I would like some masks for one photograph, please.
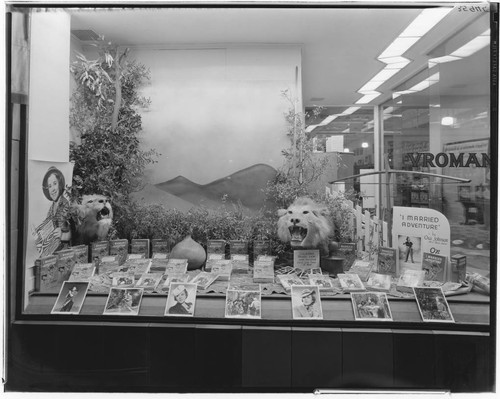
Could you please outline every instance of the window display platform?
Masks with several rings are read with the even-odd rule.
[[[490,297],[479,293],[471,292],[467,294],[446,297],[456,323],[431,323],[422,321],[415,298],[403,298],[389,297],[389,302],[393,317],[393,321],[355,321],[351,300],[349,294],[340,294],[333,297],[322,297],[323,320],[292,320],[292,299],[287,295],[271,295],[262,297],[262,317],[258,319],[236,318],[225,318],[225,296],[218,294],[199,295],[197,298],[194,319],[201,322],[213,321],[215,319],[230,324],[246,323],[255,324],[282,324],[289,325],[289,322],[300,324],[311,323],[315,325],[352,324],[357,327],[369,326],[373,324],[388,326],[401,323],[410,323],[414,327],[429,329],[446,327],[452,329],[472,329],[476,331],[489,331],[490,315]],[[35,293],[30,298],[30,302],[25,312],[25,316],[32,319],[34,317],[38,320],[79,320],[83,321],[90,320],[134,320],[138,322],[148,319],[155,321],[193,323],[193,317],[186,317],[164,316],[167,295],[151,294],[144,294],[138,316],[102,315],[108,295],[92,293],[88,294],[79,315],[70,315],[50,314],[57,295]]]

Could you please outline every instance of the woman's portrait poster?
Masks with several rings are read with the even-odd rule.
[[[71,185],[72,180],[73,164],[60,162],[29,161],[28,168],[28,213],[25,263],[27,268],[32,267],[37,258],[48,256],[61,248],[62,242],[70,238],[68,220],[70,208],[70,202],[66,188]]]

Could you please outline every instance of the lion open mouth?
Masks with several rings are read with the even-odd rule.
[[[292,245],[296,245],[301,244],[304,239],[306,238],[308,229],[298,226],[290,226],[289,229],[291,237],[291,243]]]
[[[97,221],[101,221],[99,220],[104,219],[110,218],[110,212],[108,208],[104,207],[97,213],[96,217]]]

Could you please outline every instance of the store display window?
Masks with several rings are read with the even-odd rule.
[[[359,386],[355,369],[351,374],[346,354],[359,347],[354,329],[367,329],[369,333],[392,334],[388,342],[396,348],[402,331],[479,335],[477,360],[491,376],[490,359],[481,355],[494,347],[496,285],[497,125],[497,6],[492,4],[465,5],[446,3],[435,7],[399,5],[379,7],[198,7],[32,7],[13,5],[8,8],[9,87],[7,116],[9,253],[7,282],[10,323],[89,326],[102,323],[112,329],[124,322],[127,335],[137,326],[191,329],[210,326],[238,331],[237,345],[245,341],[246,329],[284,329],[294,336],[302,327],[314,335],[329,329],[341,335],[342,380],[326,380],[326,386]],[[395,376],[404,352],[394,348],[389,380],[404,387],[405,376]],[[493,386],[478,373],[466,390]],[[251,373],[239,379],[235,386],[258,387]],[[294,355],[284,378],[304,372],[294,362]],[[241,349],[242,363],[253,357],[254,349]],[[433,384],[414,382],[416,388],[433,388]],[[279,382],[262,382],[276,388]]]

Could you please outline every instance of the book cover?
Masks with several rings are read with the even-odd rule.
[[[135,281],[134,274],[125,272],[117,272],[112,274],[112,286],[123,287],[132,287],[135,285]]]
[[[327,275],[310,275],[309,278],[309,284],[312,285],[318,286],[320,291],[328,291],[333,289],[334,287],[332,279]]]
[[[110,255],[109,254],[109,241],[96,241],[91,243],[90,251],[91,253],[91,260],[93,263],[96,259],[96,258],[100,260],[102,257]]]
[[[302,285],[304,286],[292,285],[291,289],[292,313],[293,319],[322,319],[323,317],[320,295],[318,286],[312,285]]]
[[[277,258],[276,256],[268,255],[258,255],[256,260],[259,261],[271,261],[275,262]]]
[[[243,255],[248,255],[248,241],[244,240],[229,240],[230,256],[238,254]]]
[[[79,245],[70,247],[74,252],[75,253],[76,263],[82,263],[80,264],[88,263],[89,261],[89,246],[87,245],[81,244],[83,245]]]
[[[124,288],[112,287],[109,292],[103,315],[138,315],[144,291],[138,288]]]
[[[170,258],[167,263],[165,270],[166,275],[167,274],[172,274],[187,273],[188,261],[187,259],[180,259]]]
[[[375,273],[372,272],[369,276],[367,281],[364,286],[369,290],[382,291],[386,291],[386,292],[390,291],[391,287],[392,280],[391,276],[387,274]]]
[[[221,253],[211,253],[207,254],[207,259],[205,263],[204,270],[208,272],[210,272],[213,264],[214,264],[219,260],[224,260],[225,258],[225,254]]]
[[[343,263],[343,267],[344,271],[348,271],[351,267],[357,257],[357,252],[356,243],[348,242],[339,243],[339,248],[332,252],[334,256],[344,257],[345,259]]]
[[[65,281],[62,285],[55,303],[51,311],[51,314],[79,314],[82,308],[89,286],[89,282],[71,282]]]
[[[152,255],[152,259],[167,259],[169,258],[169,254],[167,253],[163,253],[157,252]]]
[[[422,320],[425,322],[454,322],[454,319],[445,296],[441,287],[434,288],[428,287],[413,287],[413,290]]]
[[[129,253],[127,256],[127,261],[130,260],[142,259],[146,259],[146,257],[144,253],[140,253],[136,254]]]
[[[169,241],[165,239],[153,239],[152,238],[151,243],[152,254],[154,258],[157,254],[169,254],[171,249]]]
[[[56,264],[58,276],[58,291],[61,286],[63,281],[67,281],[69,277],[73,268],[76,263],[76,259],[74,251],[71,249],[67,249],[58,251],[53,254],[57,256]]]
[[[359,292],[355,293],[351,293],[351,298],[355,319],[355,320],[378,321],[392,321],[392,314],[389,306],[389,302],[386,294],[379,292]]]
[[[118,257],[117,255],[109,255],[101,258],[101,259],[97,268],[96,266],[96,273],[99,274],[109,274],[120,271],[120,266],[119,262]]]
[[[337,275],[340,285],[344,292],[348,292],[365,291],[366,289],[358,274],[344,273],[346,274],[339,274]]]
[[[150,240],[148,239],[132,239],[131,242],[131,248],[130,250],[131,254],[144,254],[145,259],[150,257]]]
[[[137,259],[128,259],[124,264],[120,266],[119,271],[128,272],[133,273],[136,279],[140,278],[141,275],[148,272],[151,264],[151,259],[139,258]]]
[[[295,285],[304,285],[304,282],[294,273],[290,273],[288,274],[281,274],[276,276],[276,277],[280,284],[284,287],[287,292],[290,292],[292,286]]]
[[[247,318],[256,319],[261,318],[261,291],[259,290],[252,291],[248,290],[228,289],[226,294],[225,311],[225,318]]]
[[[157,288],[157,292],[159,289],[159,291],[164,293],[169,291],[170,284],[173,283],[185,283],[189,282],[190,278],[189,274],[185,273],[181,274],[176,274],[164,275],[161,281],[160,280],[161,287],[160,284]]]
[[[425,276],[425,272],[422,270],[405,269],[401,275],[397,283],[396,289],[399,291],[412,293],[413,289],[411,288],[423,285],[424,280]]]
[[[274,261],[255,261],[253,268],[253,283],[274,283]]]
[[[56,265],[57,257],[56,255],[51,255],[42,257],[35,260],[35,290],[41,292],[58,292],[59,288],[58,284],[58,274]]]
[[[451,257],[450,262],[450,268],[448,269],[449,273],[448,274],[447,279],[452,282],[462,282],[466,281],[466,268],[467,264],[466,255],[460,254],[456,254]]]
[[[175,316],[190,317],[194,316],[197,290],[197,285],[192,283],[175,283],[171,283],[167,299],[164,316]]]
[[[207,254],[225,254],[225,250],[226,242],[223,240],[217,240],[213,239],[207,241]]]
[[[214,282],[218,275],[207,272],[202,271],[193,278],[190,282],[198,285],[198,288],[205,290]]]
[[[109,255],[113,255],[118,257],[118,261],[120,265],[122,264],[126,261],[128,254],[128,250],[129,244],[127,239],[118,239],[114,240],[110,240],[109,243]]]
[[[157,286],[159,283],[162,277],[162,275],[157,273],[144,273],[135,284],[135,287],[144,289],[144,291],[154,291]]]
[[[270,244],[269,240],[254,240],[253,243],[253,252],[252,250],[253,255],[253,259],[257,259],[259,255],[271,255],[270,250]]]
[[[424,279],[428,281],[436,281],[445,282],[445,274],[447,263],[447,257],[426,252],[423,252],[422,257],[422,269],[425,273]]]
[[[92,263],[77,263],[73,268],[73,269],[69,277],[68,281],[88,281],[90,277],[94,276],[95,270],[95,265]]]
[[[385,247],[380,246],[377,258],[377,269],[378,273],[383,274],[391,275],[392,276],[396,276],[397,272],[397,251],[395,248]]]
[[[219,260],[213,264],[211,269],[211,273],[217,274],[217,280],[224,281],[229,281],[232,271],[232,261],[230,260]]]
[[[361,281],[366,282],[373,268],[374,264],[374,262],[357,259],[353,264],[347,273],[352,274],[356,274],[360,277]]]
[[[151,259],[149,271],[151,273],[156,273],[165,274],[167,269],[168,262],[169,260],[165,258],[156,258],[154,257]]]
[[[231,255],[232,267],[232,273],[235,274],[248,274],[250,270],[249,260],[249,256],[246,254],[233,254],[235,255]]]

